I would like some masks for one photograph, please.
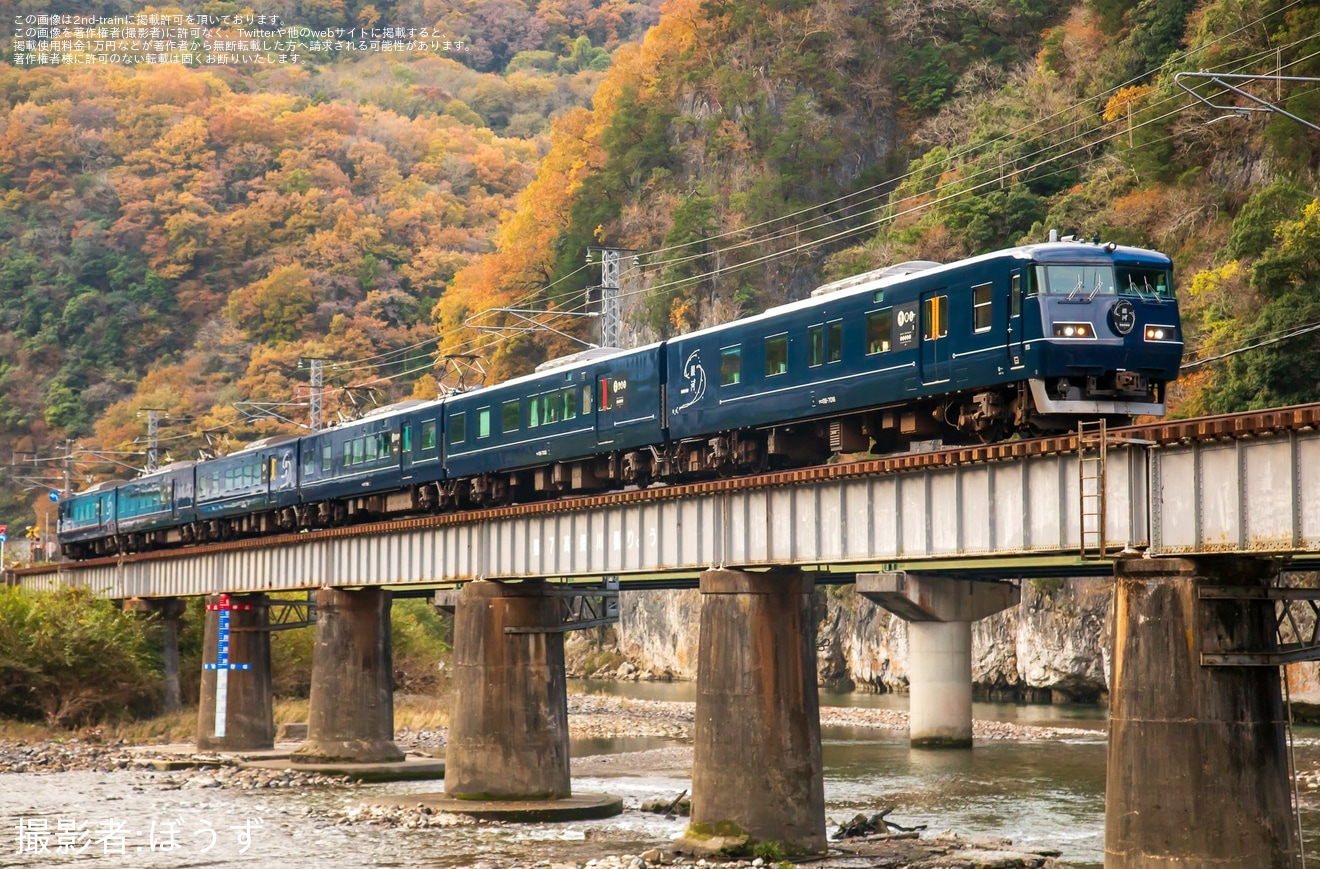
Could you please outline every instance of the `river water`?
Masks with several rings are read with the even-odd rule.
[[[279,864],[289,867],[409,866],[502,868],[514,862],[574,861],[665,846],[680,834],[685,822],[631,811],[609,820],[555,825],[488,825],[409,830],[359,824],[336,826],[330,813],[375,795],[440,791],[441,782],[364,785],[353,789],[295,790],[161,789],[167,774],[126,771],[114,773],[13,774],[0,777],[0,866],[156,867]],[[931,829],[1008,837],[1018,844],[1058,848],[1075,867],[1098,866],[1102,863],[1105,760],[1104,711],[1095,707],[976,704],[976,718],[1094,729],[1096,736],[1054,741],[985,741],[966,751],[912,751],[900,732],[827,728],[822,733],[827,815],[832,825],[857,813],[893,806],[892,819],[905,825],[928,824]],[[609,763],[587,762],[591,773],[574,775],[574,791],[619,794],[630,808],[646,799],[676,795],[690,786],[687,751],[649,751],[642,767],[622,762],[614,772]],[[641,699],[680,701],[695,699],[691,683],[575,683],[571,689],[608,692]],[[677,746],[661,739],[580,739],[573,743],[574,758]],[[822,694],[822,705],[861,705],[905,708],[907,698],[890,695]],[[1302,819],[1309,854],[1320,849],[1320,798],[1303,792]],[[1320,767],[1320,728],[1298,730],[1297,763],[1303,771]],[[46,853],[19,853],[20,831],[26,844],[47,842]]]

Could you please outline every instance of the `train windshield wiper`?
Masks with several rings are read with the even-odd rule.
[[[1088,297],[1087,302],[1092,302],[1102,288],[1102,275],[1100,271],[1097,271],[1095,286]]]
[[[1080,273],[1079,274],[1076,283],[1070,292],[1065,301],[1071,302],[1083,287],[1083,279]]]

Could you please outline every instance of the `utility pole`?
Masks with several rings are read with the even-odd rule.
[[[323,366],[325,359],[314,357],[303,357],[298,360],[300,369],[306,365],[310,369],[309,422],[310,431],[317,431],[321,428],[322,408]]]
[[[620,304],[621,276],[620,260],[623,254],[632,252],[631,250],[607,248],[589,248],[587,259],[588,263],[593,262],[593,253],[598,249],[601,254],[602,277],[601,282],[601,347],[620,347],[622,339],[622,320]]]
[[[158,430],[160,409],[151,408],[146,410],[147,416],[147,453],[145,473],[149,474],[155,472],[158,468]]]
[[[73,464],[73,441],[69,439],[65,439],[65,450],[63,476],[63,486],[61,497],[67,498],[71,493],[71,488]]]

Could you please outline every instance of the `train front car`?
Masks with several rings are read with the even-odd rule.
[[[1047,430],[1074,429],[1079,418],[1107,417],[1116,422],[1140,415],[1163,415],[1166,385],[1178,376],[1183,344],[1177,303],[1173,290],[1171,263],[1167,256],[1153,251],[1123,246],[1056,242],[1022,248],[1031,263],[1025,270],[1022,333],[1010,336],[1010,342],[1021,346],[1012,355],[1023,366],[1030,395],[1032,429]]]

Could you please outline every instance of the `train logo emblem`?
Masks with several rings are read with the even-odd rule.
[[[1122,299],[1111,309],[1111,321],[1114,328],[1120,335],[1128,335],[1134,327],[1136,322],[1135,308],[1130,300]]]
[[[682,375],[687,382],[687,386],[680,390],[680,395],[687,395],[687,400],[682,404],[672,409],[672,414],[677,415],[698,402],[703,398],[706,390],[707,380],[706,374],[700,360],[699,350],[694,350],[686,359],[682,368]]]

